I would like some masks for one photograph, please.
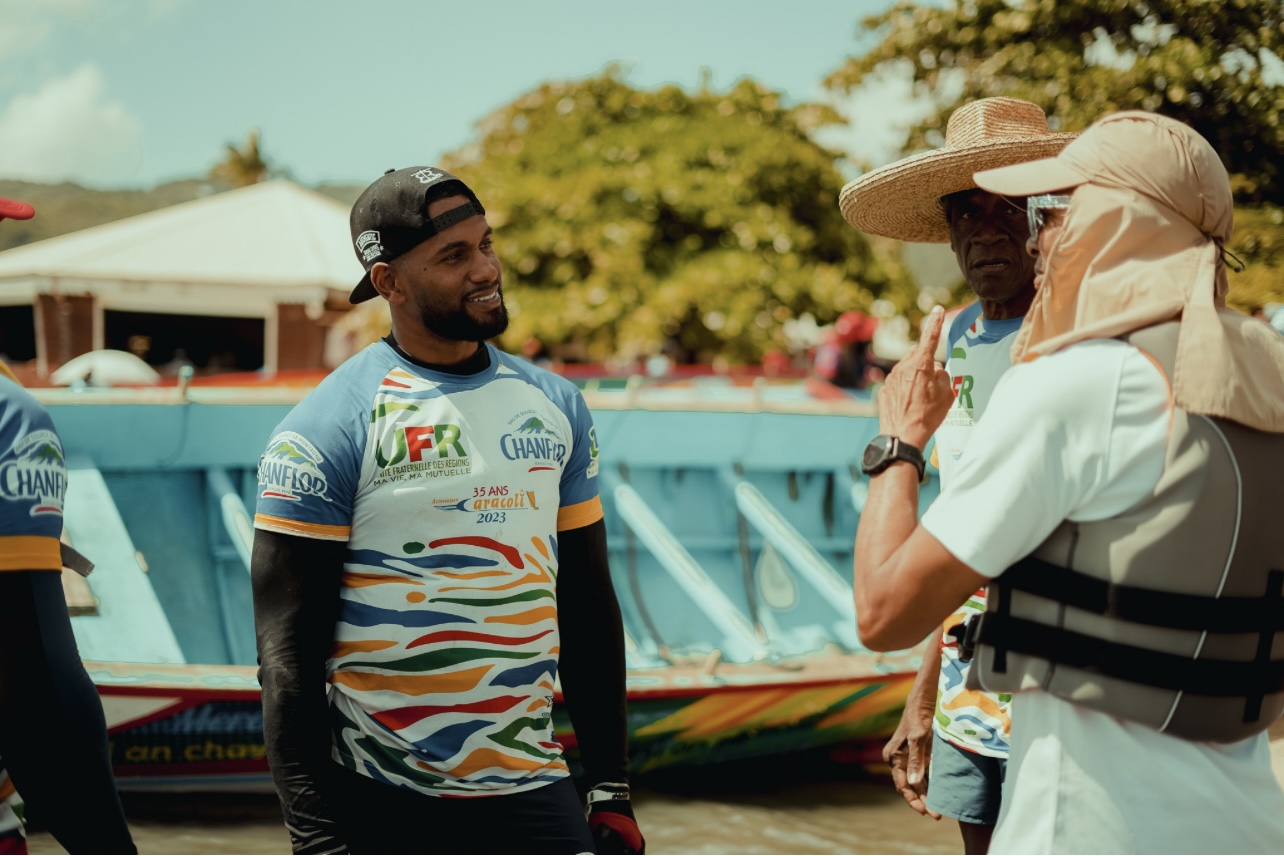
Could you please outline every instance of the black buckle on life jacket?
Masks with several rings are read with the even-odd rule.
[[[958,658],[960,662],[969,663],[973,659],[979,639],[979,632],[982,615],[971,615],[964,621],[949,628],[947,635],[955,639],[958,646]]]

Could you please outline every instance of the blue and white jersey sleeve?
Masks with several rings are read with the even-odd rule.
[[[8,379],[0,377],[0,571],[61,570],[60,539],[63,523],[63,507],[67,478],[62,446],[49,414],[30,394]]]
[[[603,513],[599,492],[598,477],[600,461],[595,428],[587,405],[578,390],[572,390],[566,405],[566,414],[572,426],[572,450],[561,477],[558,531],[580,528],[602,519]]]
[[[326,379],[277,426],[258,464],[258,495],[255,528],[286,534],[328,540],[349,540],[371,407],[370,396],[362,396],[363,386],[344,382],[349,371],[339,370]],[[359,370],[361,361],[356,357],[351,368]],[[363,388],[377,387],[377,382]]]

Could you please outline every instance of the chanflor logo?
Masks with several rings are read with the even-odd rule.
[[[0,498],[12,502],[31,502],[30,516],[61,514],[66,486],[65,464],[59,439],[52,430],[39,429],[25,436],[14,445],[13,458],[0,466]]]
[[[323,458],[313,445],[298,433],[286,431],[274,436],[259,463],[258,480],[262,498],[270,498],[298,501],[304,496],[316,496],[327,502],[328,480],[320,468]]]
[[[528,462],[532,464],[529,471],[552,470],[564,462],[567,450],[566,444],[537,416],[531,416],[514,431],[501,436],[500,447],[502,453],[508,460]]]

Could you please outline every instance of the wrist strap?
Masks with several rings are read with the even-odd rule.
[[[588,791],[586,798],[586,803],[590,810],[594,803],[620,800],[629,801],[629,787],[627,783],[606,782],[598,784]]]

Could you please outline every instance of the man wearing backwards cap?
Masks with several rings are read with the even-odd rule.
[[[0,766],[0,853],[26,853],[26,845],[15,808],[20,804],[14,786],[62,846],[72,853],[131,853],[135,850],[115,788],[108,751],[106,725],[98,695],[81,662],[63,594],[61,575],[64,561],[60,539],[66,476],[60,440],[47,411],[26,391],[0,361],[0,756],[13,781]],[[0,218],[29,219],[36,213],[30,205],[0,198]]]
[[[622,624],[608,569],[606,537],[597,483],[599,459],[592,419],[574,384],[485,344],[507,328],[500,267],[482,204],[464,182],[440,169],[419,167],[390,171],[367,188],[351,210],[351,235],[366,274],[351,294],[353,304],[379,296],[391,306],[392,334],[355,355],[324,380],[277,428],[261,461],[252,570],[268,755],[295,852],[641,853],[644,843],[629,808]],[[559,676],[576,732],[588,791],[588,823],[552,726],[554,683]]]
[[[1037,159],[1057,153],[1076,135],[1050,132],[1042,109],[1027,101],[999,97],[976,100],[959,108],[950,116],[944,146],[874,170],[845,186],[839,200],[845,217],[860,230],[906,241],[950,243],[967,283],[979,299],[957,314],[947,335],[947,368],[955,394],[954,404],[935,438],[942,485],[948,484],[958,460],[1001,375],[1009,368],[1011,344],[1035,295],[1033,261],[1024,249],[1029,233],[1023,199],[1010,199],[978,188],[972,176],[978,170]],[[911,806],[921,813],[958,819],[966,853],[986,853],[999,814],[1002,779],[1008,754],[1009,696],[966,687],[969,664],[960,659],[958,640],[944,633],[985,609],[985,590],[980,588],[934,632],[899,725],[884,751],[897,787]]]
[[[1284,710],[1284,550],[1275,536],[1284,490],[1277,475],[1284,463],[1284,342],[1261,322],[1226,308],[1227,277],[1221,249],[1231,234],[1232,200],[1227,173],[1210,145],[1187,126],[1161,116],[1129,111],[1102,118],[1055,158],[978,173],[978,185],[997,194],[1027,196],[1038,292],[1012,350],[1015,367],[1003,377],[948,486],[916,526],[917,471],[898,462],[873,479],[857,540],[857,603],[863,639],[875,649],[898,648],[917,640],[981,584],[992,586],[986,614],[968,630],[976,649],[971,680],[990,690],[1014,692],[1011,760],[993,850],[1001,852],[1279,852],[1284,849],[1284,793],[1272,774],[1265,728]],[[920,448],[952,405],[948,379],[931,358],[942,326],[939,308],[928,317],[920,343],[889,377],[879,405],[882,431]]]

